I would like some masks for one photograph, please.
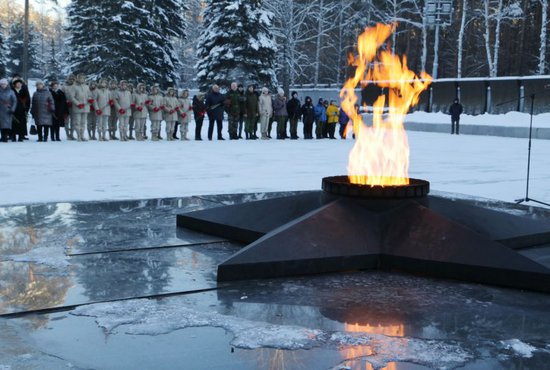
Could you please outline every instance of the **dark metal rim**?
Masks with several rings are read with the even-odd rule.
[[[322,190],[333,195],[352,197],[363,198],[392,199],[417,198],[426,196],[429,192],[430,188],[430,183],[425,180],[411,178],[409,185],[397,186],[375,186],[350,184],[348,176],[335,176],[323,178],[322,183]]]

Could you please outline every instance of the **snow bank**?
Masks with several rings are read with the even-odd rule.
[[[530,345],[518,339],[511,339],[509,340],[501,341],[501,342],[505,349],[511,350],[522,357],[529,358],[533,357],[533,352],[537,351],[537,348]]]

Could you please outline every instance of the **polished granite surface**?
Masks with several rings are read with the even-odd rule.
[[[175,215],[182,212],[287,195],[280,193],[271,193],[92,203],[63,203],[0,207],[0,370],[23,369],[334,369],[385,369],[389,370],[448,369],[545,369],[550,361],[550,295],[415,276],[396,272],[355,272],[285,279],[216,283],[216,267],[243,245],[184,230],[175,230]],[[548,260],[548,246],[522,251],[544,262]]]

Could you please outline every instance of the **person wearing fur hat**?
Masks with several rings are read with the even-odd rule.
[[[261,96],[259,98],[259,103],[258,101],[260,118],[261,128],[261,139],[265,140],[269,138],[268,133],[268,127],[269,121],[273,114],[273,109],[272,100],[271,96],[267,87],[263,87]]]
[[[118,115],[116,114],[115,103],[117,92],[118,85],[116,80],[109,80],[109,102],[111,109],[111,114],[109,118],[109,140],[118,140],[116,133],[118,130]]]
[[[25,85],[23,79],[13,79],[12,82],[12,89],[16,96],[17,100],[17,106],[14,113],[13,120],[11,135],[11,141],[24,141],[25,136],[27,133],[27,116],[30,109],[31,101],[30,97],[28,94],[28,90],[23,89]]]
[[[54,102],[51,94],[42,81],[38,81],[36,84],[36,90],[32,97],[31,114],[37,126],[38,136],[38,142],[48,142],[48,133],[53,125],[52,116],[54,112]]]
[[[87,128],[88,136],[90,140],[97,140],[96,134],[97,122],[97,117],[95,111],[95,100],[94,96],[97,89],[97,84],[94,80],[89,83],[90,95],[91,93],[90,106],[90,111],[87,118]]]
[[[287,104],[287,110],[290,122],[290,137],[292,141],[298,139],[297,129],[299,120],[301,115],[301,103],[298,98],[298,94],[295,90],[291,95],[292,97]]]
[[[175,128],[176,122],[178,118],[179,104],[176,94],[176,89],[171,87],[167,89],[167,94],[164,98],[163,104],[164,108],[164,119],[166,123],[166,130],[167,140],[170,141],[176,140],[174,138]]]
[[[94,93],[95,107],[94,105],[95,111],[96,119],[99,141],[108,141],[106,135],[109,125],[109,120],[112,113],[110,102],[110,97],[111,95],[108,89],[108,83],[106,79],[101,79],[98,84],[98,86]]]
[[[277,95],[273,99],[273,113],[275,120],[277,123],[277,139],[283,140],[287,137],[286,132],[286,125],[288,114],[286,107],[286,98],[284,94],[284,90],[279,87]]]
[[[65,125],[66,136],[68,140],[75,140],[74,125],[75,120],[76,120],[75,116],[76,112],[73,108],[72,104],[72,97],[74,90],[75,86],[76,78],[73,74],[70,74],[67,79],[63,87],[63,91],[67,99],[67,106],[69,110],[69,116]]]
[[[14,93],[9,86],[8,80],[4,78],[0,80],[0,130],[1,136],[0,140],[3,142],[7,142],[11,132],[12,126],[12,116],[16,108],[17,103],[17,99]]]
[[[25,112],[25,116],[20,122],[25,124],[19,126],[19,129],[22,134],[23,140],[28,140],[27,116],[30,110],[31,98],[27,83],[23,79],[19,73],[16,73],[12,76],[11,85],[15,93],[15,82],[20,80],[21,84],[20,92],[15,94],[18,101],[18,106],[22,102],[26,102],[25,106],[26,110]],[[13,137],[14,132],[12,132],[12,141]],[[19,116],[17,119],[19,120]]]
[[[177,101],[179,101],[179,109],[178,114],[180,122],[180,130],[181,140],[185,141],[189,140],[187,136],[188,135],[189,125],[190,120],[193,109],[189,96],[189,92],[186,88],[182,93],[181,98]]]
[[[65,127],[65,122],[69,114],[67,103],[67,99],[63,91],[60,89],[58,81],[52,81],[50,84],[50,94],[52,95],[54,106],[53,122],[51,136],[52,141],[61,141],[60,136],[60,127]]]
[[[132,95],[132,100],[133,118],[135,126],[136,140],[141,141],[145,140],[145,124],[147,117],[147,108],[146,103],[148,99],[146,92],[146,86],[142,83],[138,83],[136,88]]]
[[[147,109],[148,107],[149,118],[151,122],[151,135],[152,141],[158,141],[160,135],[162,116],[163,106],[163,102],[164,98],[160,93],[160,88],[156,85],[151,88],[151,95],[148,96],[148,100],[146,101]]]
[[[72,90],[71,98],[75,121],[73,125],[77,136],[77,141],[86,141],[85,136],[85,132],[87,124],[87,117],[90,110],[90,106],[93,102],[89,88],[87,84],[85,75],[79,74],[77,77],[76,86]]]
[[[129,139],[128,133],[129,129],[129,121],[131,114],[131,109],[132,99],[131,94],[128,90],[128,85],[126,81],[122,80],[119,84],[119,88],[115,95],[115,112],[117,116],[119,123],[119,132],[121,141],[128,141]]]

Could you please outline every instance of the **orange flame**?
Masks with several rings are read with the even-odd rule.
[[[405,116],[411,107],[418,103],[420,93],[426,89],[431,82],[431,76],[422,71],[419,77],[408,69],[406,57],[401,58],[391,52],[380,49],[394,30],[396,25],[378,24],[374,27],[368,28],[358,37],[358,56],[349,56],[350,64],[356,65],[355,75],[346,82],[340,93],[342,107],[353,123],[353,129],[357,139],[349,157],[348,172],[350,182],[355,184],[388,186],[405,185],[409,183],[409,145],[403,122]],[[354,91],[360,82],[365,86],[370,82],[388,90],[388,107],[385,119],[383,115],[387,97],[381,94],[373,105],[373,119],[372,126],[365,125],[361,116],[355,107],[358,99]]]

